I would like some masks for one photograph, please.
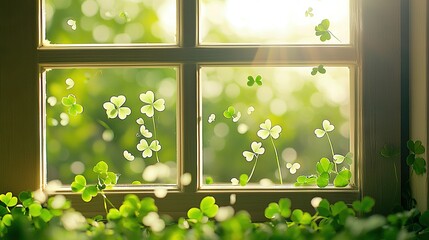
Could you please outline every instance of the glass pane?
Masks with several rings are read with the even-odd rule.
[[[176,43],[176,0],[85,0],[81,1],[71,0],[45,0],[45,12],[46,39],[44,43],[57,44],[118,44],[141,43]]]
[[[100,161],[107,163],[110,171],[120,174],[118,184],[130,184],[135,181],[143,183],[176,183],[177,169],[176,128],[177,84],[176,73],[177,69],[172,67],[132,67],[128,68],[101,68],[53,69],[46,72],[46,101],[45,130],[47,174],[48,181],[59,178],[64,184],[70,184],[73,180],[75,175],[82,174],[92,183],[96,183],[97,177],[92,168]]]
[[[315,70],[311,67],[218,67],[206,66],[201,68],[203,164],[203,179],[211,178],[216,183],[237,184],[233,178],[240,179],[241,174],[247,174],[249,183],[279,184],[281,175],[283,184],[294,184],[299,176],[304,176],[310,181],[319,175],[316,165],[322,158],[326,158],[333,164],[333,154],[345,156],[350,150],[350,69],[346,67],[321,67],[327,72],[311,74]],[[350,169],[352,158],[336,160],[332,170],[338,172],[345,168]],[[330,183],[332,184],[336,173],[330,173]],[[301,185],[316,185],[308,182]]]
[[[264,44],[350,44],[350,13],[349,0],[273,0],[200,0],[200,26],[199,30],[200,38],[200,43],[205,44],[237,43]],[[329,23],[328,28],[325,20],[320,29],[323,35],[316,36],[315,26],[321,24],[324,19],[328,19]],[[327,37],[329,34],[330,40],[321,41],[320,37],[322,36]]]

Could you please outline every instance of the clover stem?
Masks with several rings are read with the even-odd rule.
[[[113,204],[107,197],[104,193],[103,191],[101,194],[103,196],[104,204],[106,212],[107,214],[107,206],[106,202],[107,200],[107,204],[108,202],[110,206],[116,209],[116,208]]]
[[[332,143],[328,133],[327,131],[326,134],[330,147],[333,159],[334,160],[334,155],[335,155]],[[338,168],[336,162],[335,164],[335,160],[334,162],[335,168],[335,172],[339,173],[338,172]]]
[[[259,155],[256,155],[255,160],[255,162],[249,177],[247,181],[248,184],[249,182],[250,181],[252,177],[257,164],[258,159]]]
[[[155,139],[158,140],[157,138],[157,134],[155,120],[153,115],[152,117],[154,132]],[[155,153],[156,159],[159,164],[160,161],[159,160],[158,151],[155,151]]]
[[[283,184],[281,171],[278,155],[277,150],[272,137],[271,136],[271,140],[275,153],[277,164],[279,174],[280,184]]]
[[[327,31],[336,39],[340,42],[342,41],[337,37],[329,30]]]

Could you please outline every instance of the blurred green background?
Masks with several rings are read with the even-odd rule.
[[[251,182],[257,182],[264,177],[278,183],[277,170],[272,146],[268,140],[261,140],[256,134],[261,123],[267,119],[282,127],[282,132],[275,142],[278,151],[285,183],[293,183],[298,175],[315,174],[315,163],[322,157],[330,157],[330,151],[327,139],[317,139],[314,134],[315,128],[321,128],[323,119],[329,119],[336,128],[331,134],[336,154],[346,154],[350,149],[350,82],[349,67],[327,66],[327,74],[314,76],[310,74],[313,66],[304,65],[289,67],[233,67],[204,66],[200,69],[202,117],[203,176],[212,176],[216,183],[229,183],[232,177],[238,178],[241,173],[250,174],[253,162],[247,162],[242,155],[243,150],[250,151],[250,145],[252,141],[262,142],[266,152],[260,158]],[[119,183],[128,184],[135,180],[144,182],[142,173],[146,167],[157,162],[155,157],[143,159],[136,146],[142,137],[135,119],[143,117],[146,127],[153,131],[152,121],[139,112],[143,104],[139,99],[139,94],[152,90],[156,99],[165,98],[166,110],[155,113],[158,135],[162,148],[159,154],[161,162],[167,163],[171,169],[169,177],[160,181],[164,183],[176,183],[177,154],[176,115],[178,69],[171,67],[142,67],[55,68],[46,72],[46,155],[48,180],[58,179],[67,184],[72,182],[75,174],[85,174],[91,182],[96,180],[91,171],[96,162],[103,160],[109,164],[110,170],[121,174]],[[125,44],[129,43],[176,44],[176,0],[45,0],[46,40],[43,44]],[[333,14],[329,9],[330,4],[339,4],[338,0],[316,1],[312,0],[305,4],[298,4],[290,17],[287,38],[273,29],[270,33],[259,34],[264,25],[254,28],[254,32],[246,30],[250,35],[239,34],[232,26],[223,27],[226,21],[235,21],[226,15],[237,4],[236,12],[244,13],[252,7],[251,3],[238,5],[235,1],[201,0],[200,41],[206,44],[240,42],[264,43],[280,37],[285,37],[283,42],[307,44],[320,43],[314,32],[314,26],[325,17],[329,17],[333,31],[342,39],[341,43],[335,40],[326,44],[347,44],[350,40],[348,1],[341,1],[343,11]],[[119,95],[124,95],[127,99],[124,105],[133,111],[125,120],[108,119],[102,104]],[[85,111],[77,116],[68,116],[66,107],[61,104],[61,98],[73,93]],[[223,117],[222,112],[232,105],[243,115],[237,123]],[[245,84],[249,75],[263,77],[263,85],[249,87]],[[302,165],[295,175],[290,174],[286,162],[297,162]],[[127,161],[122,154],[125,149],[137,158],[133,161]],[[314,17],[307,17],[303,14],[311,5],[314,9]],[[268,26],[272,20],[261,17],[258,22]],[[207,120],[210,114],[216,114],[216,120],[210,124]],[[75,85],[71,88],[65,83],[68,78],[73,79]],[[249,106],[256,108],[252,114],[246,114]],[[214,12],[219,14],[218,18],[212,16]],[[270,6],[274,12],[276,6]]]

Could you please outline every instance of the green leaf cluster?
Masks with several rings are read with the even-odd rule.
[[[203,222],[205,217],[210,218],[211,218],[215,217],[218,211],[219,207],[215,202],[216,202],[214,197],[210,196],[206,196],[201,200],[199,209],[194,207],[188,210],[187,215],[189,219],[187,220],[190,222],[195,223],[199,223]]]
[[[329,30],[330,25],[330,21],[327,19],[323,19],[319,25],[315,26],[315,34],[316,36],[320,36],[320,40],[323,42],[324,42],[331,39],[331,33]]]
[[[68,108],[68,111],[70,115],[75,116],[83,112],[83,106],[79,104],[77,104],[76,99],[76,98],[73,94],[69,94],[67,97],[63,97],[61,101],[64,106]]]
[[[71,190],[74,192],[82,192],[81,197],[83,201],[88,202],[92,200],[92,198],[97,196],[99,192],[104,192],[102,191],[106,189],[110,189],[116,184],[118,179],[118,175],[112,172],[108,172],[108,165],[103,161],[99,161],[93,168],[93,172],[98,175],[98,181],[96,185],[87,185],[87,181],[84,175],[76,175],[71,185]]]
[[[312,74],[313,76],[317,74],[317,73],[324,74],[326,73],[326,68],[325,70],[324,65],[318,65],[317,67],[313,67],[311,72],[311,76]]]
[[[409,151],[409,153],[406,159],[407,165],[413,168],[411,169],[414,170],[417,175],[422,175],[427,172],[426,167],[426,162],[424,158],[421,155],[425,153],[425,148],[420,140],[414,141],[411,140],[407,141],[407,147]]]

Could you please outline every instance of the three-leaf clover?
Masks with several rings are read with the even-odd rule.
[[[232,106],[229,106],[228,109],[223,112],[224,117],[228,118],[228,119],[232,118],[233,122],[237,122],[241,117],[241,112],[238,111],[237,113],[236,109]]]
[[[73,94],[69,94],[67,97],[63,97],[61,103],[66,107],[68,107],[68,113],[73,116],[75,116],[83,112],[83,106],[79,104],[76,103],[76,98]]]
[[[254,85],[255,83],[260,86],[262,85],[262,77],[259,75],[257,75],[255,79],[253,76],[248,76],[248,79],[247,84],[249,87]]]
[[[258,155],[264,154],[265,150],[262,146],[262,143],[258,142],[252,142],[251,145],[252,152],[248,151],[245,151],[242,153],[246,160],[250,162],[251,161],[252,161],[255,156],[260,156]]]
[[[279,136],[282,129],[281,127],[277,125],[272,127],[272,124],[270,119],[267,119],[265,122],[260,124],[260,128],[261,128],[257,133],[258,136],[262,139],[266,139],[270,136],[275,139],[277,139]]]
[[[11,192],[7,192],[6,194],[1,194],[0,197],[0,201],[4,203],[7,207],[14,207],[18,202],[18,198],[14,196],[13,196]]]
[[[313,67],[312,70],[311,75],[313,75],[313,76],[317,74],[318,73],[325,74],[326,72],[326,68],[325,70],[324,65],[318,65],[317,67]]]
[[[161,148],[161,145],[160,145],[158,140],[156,140],[152,141],[150,145],[148,143],[145,139],[141,139],[138,145],[137,144],[137,149],[142,152],[143,159],[144,158],[151,157],[152,155],[152,151],[158,152]]]
[[[295,174],[297,170],[298,169],[302,166],[298,163],[288,163],[286,164],[287,170],[288,168],[291,174]]]
[[[106,111],[108,118],[116,118],[118,115],[121,120],[122,120],[126,118],[127,116],[131,114],[131,109],[127,107],[122,107],[126,100],[126,97],[122,95],[118,95],[120,96],[113,96],[110,98],[110,102],[104,102],[103,107]]]
[[[310,7],[306,10],[305,15],[307,17],[313,17],[314,16],[313,12],[313,8],[311,7]]]
[[[421,175],[425,173],[426,171],[426,162],[424,158],[422,157],[417,156],[425,153],[425,148],[420,140],[415,141],[415,142],[411,140],[408,141],[407,142],[407,147],[409,151],[409,155],[407,157],[406,161],[408,166],[412,166],[412,169],[417,173],[415,174]]]
[[[149,117],[153,117],[154,113],[154,110],[161,111],[163,111],[165,108],[165,100],[161,98],[155,101],[155,97],[153,92],[152,91],[148,91],[145,93],[140,94],[140,100],[148,105],[144,105],[141,109],[141,113],[145,114]]]
[[[315,28],[315,32],[316,36],[320,36],[320,40],[323,42],[324,42],[331,39],[331,32],[329,31],[330,21],[327,19],[323,19],[320,24],[318,24]]]
[[[335,127],[331,124],[329,120],[324,120],[322,124],[323,129],[316,129],[314,132],[315,134],[318,138],[322,138],[327,132],[329,132],[333,131]]]

